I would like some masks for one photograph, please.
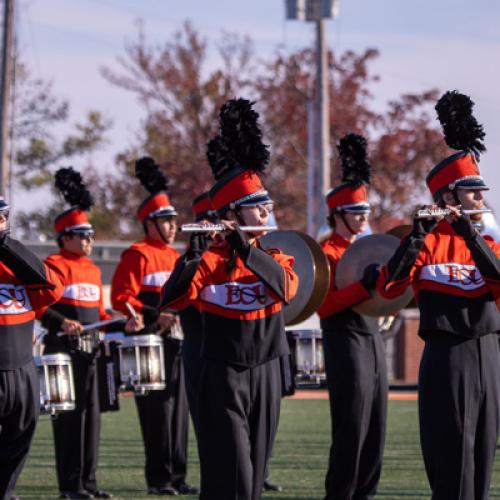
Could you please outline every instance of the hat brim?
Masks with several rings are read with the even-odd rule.
[[[265,192],[245,201],[240,203],[236,202],[235,203],[236,207],[254,206],[262,204],[271,202],[273,201],[266,191]]]
[[[90,224],[86,224],[84,225],[80,225],[67,228],[66,228],[60,233],[63,234],[88,234],[93,235],[95,232],[93,228]]]
[[[485,190],[489,190],[489,188],[486,184],[482,178],[471,178],[467,179],[459,180],[455,185],[456,188],[461,189],[466,189]]]
[[[163,209],[149,215],[148,218],[152,218],[151,219],[155,218],[168,217],[177,216],[178,214],[176,210],[174,209]]]
[[[338,207],[341,211],[348,213],[356,213],[358,214],[363,213],[363,214],[371,212],[371,208],[369,204],[367,203],[359,203],[361,204],[345,205]]]

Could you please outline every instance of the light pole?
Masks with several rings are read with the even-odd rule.
[[[314,184],[308,188],[308,213],[308,226],[307,231],[313,237],[317,235],[321,227],[325,224],[327,212],[324,196],[330,185],[330,142],[329,111],[329,88],[327,51],[325,31],[325,21],[337,17],[339,0],[286,0],[286,18],[294,20],[302,20],[314,22],[316,26],[316,83],[314,103],[312,107],[313,119],[313,127],[308,127],[309,133],[313,130],[313,139],[307,142],[314,149],[308,153],[309,160],[308,169],[312,170],[308,176],[309,181]],[[308,108],[308,113],[312,112]]]
[[[2,57],[0,81],[0,196],[9,197],[10,166],[9,163],[9,106],[10,102],[13,68],[13,28],[14,0],[4,0],[3,17],[2,48]]]

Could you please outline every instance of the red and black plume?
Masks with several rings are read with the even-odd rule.
[[[81,175],[71,167],[62,167],[55,174],[55,186],[62,194],[65,200],[72,206],[81,208],[83,210],[88,211],[94,203],[93,199],[85,184],[83,183]]]
[[[480,153],[486,150],[485,146],[483,142],[485,135],[482,125],[478,123],[472,112],[474,104],[470,97],[455,91],[447,91],[438,101],[435,107],[438,117],[443,129],[446,144],[450,147],[457,150],[469,150],[479,159]]]
[[[356,134],[350,133],[339,140],[338,149],[342,167],[342,182],[352,184],[359,187],[362,183],[370,184],[371,169],[367,156],[367,142],[365,138]]]

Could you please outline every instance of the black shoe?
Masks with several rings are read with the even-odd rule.
[[[281,492],[283,489],[281,485],[275,484],[272,483],[266,480],[263,485],[263,491],[270,491]]]
[[[192,486],[186,483],[182,483],[184,484],[176,485],[175,488],[178,492],[181,495],[197,495],[200,493],[200,489],[194,486]]]
[[[148,490],[148,494],[150,495],[171,496],[178,495],[178,491],[174,488],[170,486],[167,486],[163,487],[149,487]]]
[[[59,497],[59,498],[64,499],[88,499],[93,498],[92,494],[86,491],[81,490],[83,491],[61,491]]]
[[[85,490],[89,493],[95,498],[111,498],[114,496],[110,493],[102,490]]]

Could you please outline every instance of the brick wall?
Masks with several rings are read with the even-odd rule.
[[[396,337],[396,347],[394,351],[395,358],[395,367],[394,374],[396,379],[401,382],[412,384],[417,383],[420,360],[424,345],[424,343],[418,335],[419,317],[419,313],[418,309],[406,309],[401,312],[402,321],[399,332]]]

